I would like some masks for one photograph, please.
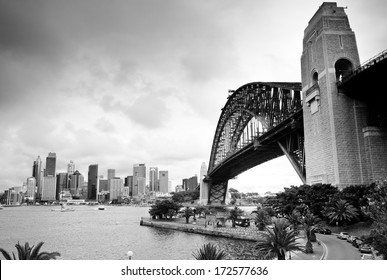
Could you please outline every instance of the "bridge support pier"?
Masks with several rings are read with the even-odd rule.
[[[200,183],[200,197],[199,204],[203,205],[207,205],[208,203],[209,193],[210,187],[210,183],[209,181],[205,181],[202,177]]]

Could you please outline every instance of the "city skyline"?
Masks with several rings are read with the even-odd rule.
[[[86,178],[88,165],[99,164],[99,170],[115,169],[117,174],[128,174],[135,163],[146,162],[148,166],[159,166],[159,170],[168,170],[173,186],[181,184],[181,180],[199,173],[202,162],[208,163],[216,125],[222,108],[227,101],[228,91],[253,81],[278,81],[301,82],[301,58],[303,32],[313,14],[324,1],[211,1],[144,1],[114,2],[84,0],[80,1],[42,1],[35,5],[27,1],[1,1],[0,6],[0,35],[2,39],[0,46],[0,151],[0,191],[22,184],[31,172],[31,159],[35,160],[38,154],[43,162],[49,150],[57,153],[56,171],[65,171],[70,160],[74,160],[75,166]],[[386,5],[380,0],[345,1],[336,1],[339,6],[346,6],[351,26],[355,34],[362,63],[386,49],[387,44],[386,31]],[[299,185],[301,181],[286,158],[282,157],[252,169],[230,181],[229,186],[244,192],[256,192],[277,191],[294,184]]]

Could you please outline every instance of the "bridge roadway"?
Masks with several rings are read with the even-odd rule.
[[[360,260],[361,258],[361,254],[360,254],[358,249],[353,246],[345,240],[338,239],[336,235],[330,235],[316,234],[318,239],[326,245],[327,251],[325,257],[326,260]]]

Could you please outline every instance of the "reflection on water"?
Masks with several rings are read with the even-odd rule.
[[[104,211],[99,211],[91,206],[73,206],[77,211],[69,212],[51,211],[51,206],[23,206],[3,209],[0,214],[0,247],[5,249],[9,252],[17,250],[14,246],[19,240],[23,245],[26,241],[32,245],[44,240],[43,251],[57,251],[61,253],[61,260],[113,260],[126,259],[126,254],[129,250],[134,252],[133,259],[148,260],[181,260],[194,259],[192,253],[206,243],[210,242],[215,244],[229,255],[228,259],[249,259],[253,257],[252,242],[188,233],[172,230],[152,228],[139,225],[140,216],[148,216],[148,208],[138,207],[109,207]]]

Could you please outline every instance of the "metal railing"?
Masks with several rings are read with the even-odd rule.
[[[349,80],[353,77],[359,73],[372,66],[381,61],[387,57],[387,49],[385,50],[371,58],[365,62],[361,64],[352,70],[349,74],[342,77],[341,81],[338,81],[337,84],[339,86]]]

